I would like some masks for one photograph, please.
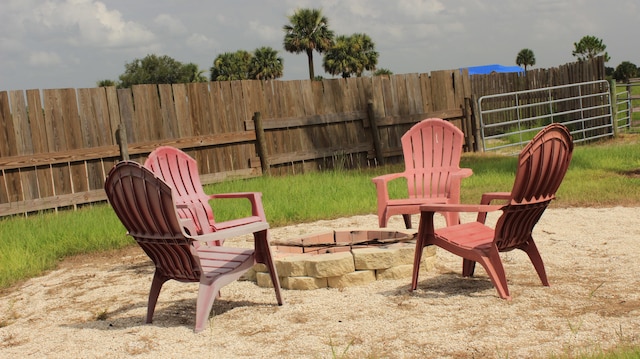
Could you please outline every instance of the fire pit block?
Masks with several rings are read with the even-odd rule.
[[[356,270],[366,270],[370,269],[372,270],[389,268],[393,266],[395,261],[394,253],[392,251],[385,248],[359,248],[351,250],[352,252]]]
[[[332,253],[321,255],[317,255],[309,256],[305,264],[307,275],[317,278],[325,278],[338,276],[353,272],[355,271],[353,256],[350,252],[343,252],[339,253]]]
[[[308,290],[331,287],[340,288],[357,285],[363,285],[375,280],[411,278],[415,247],[415,231],[401,231],[382,229],[344,229],[310,234],[302,237],[272,242],[276,267],[283,289]],[[254,281],[261,287],[273,287],[266,266],[258,264],[242,278]],[[423,250],[421,271],[425,272],[433,269],[435,264],[435,247],[431,246]]]
[[[376,280],[376,276],[375,271],[371,270],[363,270],[361,271],[356,271],[339,276],[333,277],[328,278],[328,286],[332,288],[342,288],[352,286],[363,285],[367,284]]]

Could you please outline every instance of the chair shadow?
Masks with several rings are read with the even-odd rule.
[[[166,306],[162,306],[162,299],[158,300],[159,307],[156,307],[153,318],[153,323],[146,324],[146,315],[147,301],[142,301],[122,306],[115,310],[105,313],[106,318],[102,319],[92,319],[81,322],[61,324],[60,326],[79,329],[119,330],[129,329],[141,326],[150,325],[161,327],[185,327],[191,329],[195,326],[196,304],[196,297],[192,299],[183,299],[174,301]],[[213,305],[212,311],[210,315],[210,319],[230,311],[236,308],[251,307],[278,306],[274,303],[264,303],[248,301],[236,301],[232,300],[216,299]],[[130,313],[140,308],[145,308],[143,315]]]
[[[408,284],[404,286],[398,287],[393,291],[387,291],[382,293],[383,295],[394,296],[404,295],[408,294],[415,297],[431,299],[446,298],[454,296],[464,296],[473,297],[484,296],[483,291],[492,290],[491,295],[495,295],[495,289],[489,278],[484,276],[474,277],[464,277],[459,273],[449,272],[451,273],[444,273],[423,279],[419,279],[417,289],[409,293],[410,283],[410,278]]]

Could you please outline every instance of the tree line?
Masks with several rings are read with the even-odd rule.
[[[215,58],[210,69],[210,78],[205,77],[203,70],[193,63],[183,64],[168,56],[159,56],[152,54],[125,64],[125,72],[119,76],[119,81],[103,80],[97,82],[97,86],[116,86],[123,89],[138,84],[184,83],[197,82],[243,80],[247,79],[268,80],[282,78],[284,67],[283,60],[275,49],[265,46],[251,52],[244,50],[222,53]],[[319,79],[315,76],[313,58],[314,51],[324,55],[323,66],[325,71],[334,76],[339,75],[345,78],[353,76],[361,76],[367,71],[371,71],[374,75],[391,74],[390,70],[377,68],[379,54],[375,49],[375,42],[365,33],[356,33],[349,35],[337,35],[329,28],[329,22],[320,9],[299,9],[288,17],[289,23],[283,26],[284,35],[283,46],[286,51],[297,54],[304,53],[308,58],[310,79]]]
[[[574,43],[574,49],[571,54],[580,61],[590,60],[598,56],[604,56],[604,61],[607,62],[611,59],[606,51],[606,46],[602,39],[592,35],[588,35],[581,38],[578,42]],[[640,76],[640,69],[634,64],[629,61],[622,61],[615,69],[610,67],[605,67],[605,71],[606,75],[611,77],[618,81],[626,82],[631,78]],[[524,48],[516,55],[516,64],[523,67],[526,74],[528,66],[534,66],[536,61],[534,53],[531,49]]]
[[[203,71],[194,63],[184,64],[168,56],[159,56],[152,54],[125,64],[125,72],[119,76],[119,81],[103,80],[97,82],[98,86],[116,86],[123,89],[138,84],[162,84],[256,79],[254,80],[269,80],[281,78],[284,72],[284,64],[276,49],[266,46],[256,49],[252,52],[241,50],[219,54],[214,60],[210,69],[210,77],[205,76]],[[289,23],[283,26],[284,35],[283,46],[285,51],[297,54],[303,53],[308,57],[309,79],[322,79],[315,75],[313,56],[315,52],[323,55],[322,65],[326,73],[345,78],[362,75],[369,70],[373,75],[392,74],[390,70],[377,67],[379,55],[371,38],[366,33],[355,33],[351,35],[337,35],[329,28],[329,22],[320,9],[299,9],[288,17]],[[580,61],[585,61],[603,55],[606,63],[610,59],[603,41],[595,36],[585,36],[574,44],[572,55]],[[629,61],[624,61],[615,68],[605,67],[606,74],[619,81],[627,81],[631,78],[640,76],[640,69]],[[533,50],[525,48],[518,52],[515,63],[527,72],[528,68],[535,65],[536,59]]]

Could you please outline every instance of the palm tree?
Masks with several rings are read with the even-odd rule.
[[[277,56],[278,55],[277,51],[270,47],[262,47],[255,50],[251,60],[250,71],[250,79],[266,80],[279,78],[283,76],[283,59]]]
[[[317,9],[299,9],[292,15],[288,17],[291,24],[284,25],[283,29],[285,32],[284,43],[284,47],[286,51],[298,54],[302,52],[306,53],[308,58],[309,74],[309,79],[314,80],[313,50],[322,53],[330,49],[333,45],[334,33],[328,27],[328,22],[327,18],[323,16],[321,10]]]
[[[185,65],[184,66],[184,71],[185,71],[188,78],[189,82],[193,83],[198,82],[207,82],[208,78],[204,75],[205,70],[201,70],[197,64],[193,63],[189,63]]]
[[[375,50],[375,46],[369,35],[357,33],[347,37],[343,35],[337,37],[334,45],[331,49],[327,51],[324,57],[323,64],[325,71],[333,75],[342,74],[343,79],[349,77],[354,74],[359,78],[365,70],[375,70],[379,54]]]
[[[329,50],[326,53],[323,59],[323,67],[326,72],[332,75],[336,75],[341,74],[343,78],[350,77],[351,73],[355,72],[355,60],[352,56],[350,47],[349,38],[343,35],[336,37],[334,46]]]
[[[521,50],[520,51],[517,55],[516,60],[516,64],[519,66],[524,66],[524,70],[526,75],[528,65],[529,66],[531,66],[535,65],[536,61],[535,56],[532,50],[527,48]]]
[[[350,36],[352,49],[356,55],[357,59],[358,59],[356,69],[356,76],[361,77],[364,70],[370,71],[374,71],[376,67],[379,55],[379,54],[375,49],[375,45],[369,36],[365,34],[357,33]]]
[[[211,81],[223,81],[244,80],[249,79],[249,69],[251,64],[252,54],[244,50],[239,50],[233,53],[224,53],[217,56],[213,63],[213,65],[210,69],[211,76],[210,77]]]

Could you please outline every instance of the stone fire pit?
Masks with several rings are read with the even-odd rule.
[[[301,237],[271,242],[281,286],[285,289],[307,290],[330,287],[339,288],[356,285],[361,285],[377,280],[404,278],[411,278],[415,247],[415,232],[378,229],[344,229],[315,233]],[[254,280],[260,287],[273,287],[265,265],[258,264],[247,274],[245,279]],[[432,270],[435,262],[435,248],[431,246],[424,249],[421,266],[422,271]]]

